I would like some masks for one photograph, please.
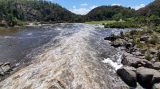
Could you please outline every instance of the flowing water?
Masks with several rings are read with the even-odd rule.
[[[13,65],[22,65],[31,62],[28,66],[22,68],[18,71],[0,83],[0,89],[128,89],[125,83],[117,76],[115,71],[122,66],[120,62],[121,62],[121,54],[120,50],[114,48],[109,45],[108,41],[104,41],[104,37],[111,35],[113,33],[117,34],[121,31],[126,31],[123,29],[105,29],[98,25],[76,24],[58,24],[54,25],[48,25],[36,27],[27,27],[21,30],[17,30],[17,31],[6,34],[1,34],[0,39],[0,51],[1,49],[0,58],[0,62],[9,62]]]

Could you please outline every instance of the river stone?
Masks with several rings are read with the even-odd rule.
[[[148,41],[149,37],[147,36],[141,36],[140,39],[140,41]]]
[[[139,56],[144,56],[141,52],[137,51],[132,53],[134,54],[132,55]]]
[[[160,70],[160,62],[155,62],[153,65],[154,69],[159,70]]]
[[[137,80],[141,86],[145,87],[143,88],[151,89],[154,84],[160,82],[160,72],[156,70],[142,67],[141,67],[137,69]]]
[[[158,83],[160,83],[160,72],[156,71],[155,70],[154,75],[152,81],[153,84]]]
[[[119,41],[113,41],[112,43],[111,41],[111,46],[116,47],[116,48],[122,46],[122,43]]]
[[[125,52],[124,55],[124,56],[122,60],[122,64],[124,65],[131,66],[136,68],[141,67],[153,68],[153,67],[152,63],[144,59],[139,58],[131,54]]]
[[[155,83],[152,89],[160,89],[160,83],[157,83],[156,85]]]
[[[2,68],[3,63],[0,62],[0,75],[4,75],[4,72]]]
[[[10,71],[8,70],[12,70],[11,69],[10,63],[6,63],[2,65],[1,68],[3,69],[4,73]]]
[[[136,69],[132,67],[123,67],[117,70],[117,74],[120,76],[123,81],[131,87],[137,87],[137,81],[136,72],[135,74]]]
[[[150,48],[150,53],[153,54],[153,55],[158,53],[158,50],[152,48],[151,50]]]
[[[110,37],[105,37],[104,40],[114,41],[118,38],[115,36],[108,36]]]

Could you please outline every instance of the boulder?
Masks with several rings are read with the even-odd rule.
[[[141,67],[153,68],[153,66],[151,62],[144,59],[141,59],[129,53],[126,53],[125,51],[124,56],[122,59],[122,64],[124,65],[131,66],[136,68]]]
[[[137,80],[141,86],[147,89],[151,89],[154,84],[160,82],[160,72],[156,70],[142,67],[141,67],[137,69]]]
[[[155,71],[154,74],[152,81],[153,84],[158,83],[160,83],[160,72],[159,71]]]
[[[160,70],[160,62],[155,62],[153,65],[154,69],[159,70]]]
[[[142,54],[145,54],[147,50],[148,49],[139,49]]]
[[[123,44],[117,41],[115,41],[111,43],[111,46],[115,47],[115,48],[123,46],[121,45]]]
[[[135,87],[133,88],[137,87],[137,82],[136,71],[135,73],[136,69],[132,67],[123,67],[117,70],[117,74],[120,76],[123,81],[131,87]]]
[[[4,73],[6,73],[10,71],[11,69],[10,63],[6,63],[1,66],[1,67]]]
[[[4,63],[0,63],[0,71],[0,75],[4,75],[4,72],[2,68],[1,67],[3,64]]]
[[[132,53],[132,54],[136,56],[144,56],[141,52],[137,51]]]
[[[124,46],[126,43],[127,42],[123,39],[118,39],[116,40],[111,42],[111,46],[116,47]]]
[[[103,38],[105,39],[104,40],[114,41],[118,38],[116,36],[112,35],[108,37]]]
[[[152,89],[160,89],[160,83],[156,83],[158,84],[154,84]]]
[[[131,44],[133,43],[127,42],[126,41],[124,45],[126,49],[128,49],[134,46]]]
[[[150,48],[150,53],[154,55],[158,53],[158,50],[152,48],[151,50]]]
[[[140,39],[140,41],[148,41],[149,37],[150,36],[141,36]]]

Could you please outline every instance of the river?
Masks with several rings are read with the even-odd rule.
[[[0,83],[0,88],[3,89],[128,89],[127,85],[117,76],[116,71],[121,66],[121,51],[110,46],[108,42],[104,40],[105,37],[110,35],[113,33],[117,34],[121,31],[128,31],[123,29],[105,29],[99,25],[92,25],[76,23],[74,24],[63,24],[47,25],[35,27],[26,27],[22,29],[15,31],[7,33],[1,32],[0,37],[0,62],[10,62],[14,66],[18,67],[25,64],[29,64],[27,66],[23,66],[20,70],[10,76],[1,82]]]

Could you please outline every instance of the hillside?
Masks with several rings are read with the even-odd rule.
[[[32,21],[46,21],[63,22],[72,22],[76,20],[74,18],[78,15],[76,15],[72,13],[66,9],[57,4],[56,4],[42,0],[0,0],[0,21],[5,20],[11,24],[11,25],[14,23],[10,23],[15,21],[15,20]]]
[[[90,11],[86,16],[87,19],[90,20],[103,20],[114,19],[125,18],[128,17],[126,18],[133,17],[136,15],[136,11],[133,9],[120,6],[101,6],[99,7],[98,7]]]
[[[160,17],[160,0],[155,0],[155,1],[151,3],[145,7],[138,10],[137,12],[141,15],[146,16],[155,15]]]

